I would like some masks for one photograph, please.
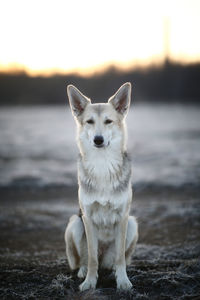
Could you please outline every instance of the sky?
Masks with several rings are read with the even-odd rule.
[[[0,70],[10,70],[14,68],[24,69],[32,75],[47,74],[54,72],[70,72],[89,73],[112,64],[125,69],[140,65],[146,65],[150,63],[161,63],[167,55],[170,59],[184,63],[200,62],[200,0],[81,0],[10,0],[0,0]]]

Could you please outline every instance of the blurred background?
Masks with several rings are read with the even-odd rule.
[[[133,87],[132,98],[132,106],[128,119],[129,141],[129,150],[133,159],[134,169],[133,182],[137,188],[155,185],[198,185],[200,177],[200,133],[199,114],[200,92],[200,41],[199,37],[200,19],[200,4],[198,0],[152,1],[134,1],[130,0],[120,1],[54,1],[0,1],[0,26],[1,36],[0,59],[0,103],[1,107],[0,118],[0,168],[0,187],[35,187],[76,185],[76,164],[77,148],[75,142],[75,124],[69,111],[66,90],[67,84],[73,84],[94,101],[106,101],[125,81],[130,81]]]
[[[200,299],[200,259],[200,124],[200,0],[194,0],[66,0],[0,0],[0,223],[0,299],[7,299],[156,299]],[[63,238],[66,225],[70,216],[78,211],[77,186],[77,163],[76,127],[69,108],[66,90],[67,84],[73,84],[94,102],[105,102],[126,81],[132,82],[132,104],[127,118],[128,136],[128,150],[132,159],[134,199],[130,213],[135,215],[139,223],[139,240],[132,264],[128,269],[128,275],[134,287],[129,295],[116,292],[115,283],[104,275],[100,277],[98,292],[78,293],[80,281],[67,265]]]

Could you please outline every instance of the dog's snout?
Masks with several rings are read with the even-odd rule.
[[[103,146],[104,140],[103,136],[102,136],[98,135],[100,136],[95,136],[94,138],[94,142],[95,146],[99,147]]]

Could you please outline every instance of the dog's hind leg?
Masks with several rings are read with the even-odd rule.
[[[131,261],[131,257],[135,249],[137,241],[138,241],[138,225],[136,220],[134,216],[129,216],[128,221],[127,229],[126,242],[126,252],[125,250],[126,265],[129,265]]]
[[[78,277],[83,278],[86,276],[87,270],[87,246],[85,232],[84,226],[81,218],[76,215],[73,215],[70,219],[65,232],[66,253],[69,265],[72,270],[79,268]]]

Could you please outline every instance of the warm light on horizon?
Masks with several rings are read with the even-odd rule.
[[[171,60],[186,63],[200,62],[200,41],[199,37],[200,19],[200,1],[186,0],[163,1],[155,0],[150,1],[142,0],[138,1],[128,0],[120,1],[108,0],[97,1],[87,0],[81,1],[76,0],[42,1],[9,0],[0,2],[0,26],[1,30],[0,71],[19,70],[24,70],[31,75],[57,73],[65,73],[74,72],[88,74],[95,70],[100,70],[110,65],[118,66],[125,70],[137,66],[144,66],[150,63],[162,63],[166,57],[166,53]],[[166,33],[166,19],[169,25]]]

